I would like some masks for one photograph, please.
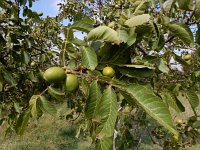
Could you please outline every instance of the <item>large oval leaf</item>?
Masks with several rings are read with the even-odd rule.
[[[195,11],[195,16],[198,21],[200,18],[200,0],[196,0]]]
[[[97,57],[96,53],[95,52],[92,48],[88,47],[83,47],[81,48],[82,58],[82,65],[87,68],[91,70],[94,70],[98,64]]]
[[[135,102],[140,106],[153,118],[160,124],[170,131],[172,133],[177,136],[178,136],[178,133],[173,127],[172,119],[170,113],[168,109],[162,100],[157,96],[154,93],[150,86],[146,86],[137,84],[132,84],[127,87],[123,88],[122,90],[125,94],[129,96],[129,103],[135,104]]]
[[[97,116],[98,106],[101,99],[101,94],[102,96],[100,88],[97,82],[97,80],[96,80],[94,81],[93,81],[90,87],[89,92],[89,96],[86,102],[86,106],[85,111],[86,117],[89,119],[95,118],[96,114]]]
[[[186,91],[186,93],[185,93],[188,100],[190,104],[195,115],[196,115],[196,113],[195,108],[199,106],[199,99],[196,93],[192,91]]]
[[[101,139],[105,137],[111,137],[113,135],[115,126],[115,121],[116,123],[118,109],[117,104],[117,99],[116,94],[110,85],[108,88],[104,90],[101,101],[99,105],[99,111],[98,113],[101,119],[101,124],[98,126],[97,131],[98,135],[97,136],[98,139]]]
[[[177,0],[178,4],[180,9],[188,11],[192,10],[193,4],[193,0]]]
[[[96,150],[111,150],[113,142],[112,137],[104,137],[104,138],[97,140]]]
[[[167,29],[173,34],[181,39],[184,44],[188,46],[192,47],[194,46],[194,42],[193,35],[190,29],[187,25],[179,23],[170,23],[166,25]]]
[[[129,19],[125,22],[125,26],[126,25],[130,27],[133,27],[141,25],[148,22],[150,19],[150,15],[148,14],[144,14],[136,16],[135,16],[130,19]]]
[[[118,44],[119,46],[120,40],[118,33],[114,30],[106,26],[100,26],[92,30],[88,33],[87,39],[88,41],[93,40],[100,40],[108,42]]]

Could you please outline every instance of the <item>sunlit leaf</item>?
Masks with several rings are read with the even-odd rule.
[[[101,98],[101,94],[102,96],[101,92],[100,87],[97,82],[95,79],[95,82],[94,80],[90,86],[89,92],[89,96],[86,102],[86,106],[85,111],[86,117],[89,119],[95,118],[97,114],[99,108],[98,108]]]
[[[161,58],[160,61],[158,68],[161,72],[168,74],[170,70],[169,71],[168,63],[164,60]]]
[[[105,138],[103,137],[108,137],[112,136],[114,132],[115,124],[117,117],[118,106],[117,103],[117,98],[116,94],[110,85],[107,89],[104,90],[99,106],[99,108],[98,115],[99,115],[101,120],[100,123],[100,124],[97,129],[97,138],[100,139]]]
[[[136,16],[135,16],[130,19],[129,19],[125,22],[125,26],[126,25],[130,27],[133,27],[145,24],[146,23],[150,20],[150,15],[148,14],[144,14]]]
[[[127,94],[131,98],[129,102],[130,104],[134,104],[135,102],[140,106],[153,118],[160,124],[170,131],[173,134],[178,136],[178,132],[174,129],[171,116],[169,111],[168,109],[162,100],[157,96],[154,93],[150,86],[144,85],[134,84],[132,84],[123,88],[121,86],[121,90]]]
[[[112,148],[113,140],[112,142],[112,137],[105,137],[103,138],[98,140],[97,143],[96,150],[111,150]]]
[[[94,70],[98,64],[97,56],[95,52],[92,48],[88,47],[83,47],[81,48],[82,58],[82,65],[87,68],[91,70]]]
[[[100,26],[92,30],[88,33],[87,39],[88,41],[95,40],[101,40],[107,42],[118,44],[120,43],[120,39],[118,33],[114,30],[106,26]]]

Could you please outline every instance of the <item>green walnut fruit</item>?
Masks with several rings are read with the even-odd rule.
[[[50,83],[57,83],[63,81],[66,77],[65,71],[61,68],[59,67],[52,67],[48,68],[44,73],[43,76],[46,81]]]
[[[103,70],[103,75],[109,77],[114,77],[115,74],[115,70],[111,67],[105,67]]]
[[[191,60],[192,59],[192,55],[188,54],[184,56],[183,55],[183,59],[186,61]]]
[[[78,87],[79,85],[77,76],[73,74],[67,74],[65,82],[65,86],[67,91],[70,92],[71,92],[75,91]]]

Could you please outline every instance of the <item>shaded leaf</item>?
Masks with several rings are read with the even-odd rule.
[[[175,54],[174,53],[173,57],[176,61],[183,65],[188,66],[188,64],[184,59],[183,61],[182,57],[179,56]]]
[[[180,9],[190,11],[188,10],[192,10],[193,4],[193,0],[177,0],[178,4]]]
[[[89,32],[93,29],[94,29],[93,25],[89,23],[87,23],[87,20],[83,20],[76,22],[72,25],[71,26],[72,29],[74,29],[88,33]]]
[[[16,85],[17,83],[17,82],[13,76],[12,73],[11,73],[7,71],[3,70],[3,76],[5,80],[6,81],[12,85]]]
[[[0,92],[4,91],[3,90],[3,76],[1,72],[0,73]]]
[[[166,25],[167,28],[171,33],[180,38],[185,45],[192,47],[194,46],[194,42],[193,35],[190,29],[187,25],[180,23],[170,23]]]
[[[162,94],[161,92],[162,99],[171,107],[177,112],[180,113],[185,111],[185,108],[184,107],[178,99],[174,97],[173,96],[171,93],[167,92],[163,92]]]
[[[200,25],[198,25],[198,30],[196,32],[196,43],[200,45]]]
[[[56,106],[54,106],[47,100],[45,96],[40,96],[40,108],[44,111],[45,111],[53,116],[55,116],[57,112],[56,108],[54,107]]]
[[[86,79],[87,78],[83,78],[81,84],[81,89],[86,99],[88,98],[89,92],[89,85]]]
[[[29,110],[25,111],[24,113],[20,114],[19,118],[18,118],[16,123],[15,128],[17,134],[22,135],[24,132],[28,124],[29,119],[31,115],[31,111]]]
[[[119,68],[120,73],[124,75],[129,77],[140,78],[144,78],[153,76],[154,71],[152,69],[144,68],[138,69],[134,68],[130,68],[124,67],[123,68]]]
[[[199,106],[199,99],[196,93],[192,91],[189,91],[189,90],[184,93],[186,93],[186,97],[187,97],[190,104],[194,112],[195,115],[196,113],[195,108]]]

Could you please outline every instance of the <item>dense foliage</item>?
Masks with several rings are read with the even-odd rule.
[[[200,64],[199,60],[200,54],[200,0],[118,0],[114,1],[106,0],[68,0],[59,4],[60,8],[59,14],[55,17],[42,17],[43,14],[31,10],[32,4],[35,0],[0,0],[0,7],[0,124],[9,123],[8,132],[14,131],[18,134],[22,134],[31,118],[39,118],[45,112],[56,115],[56,103],[63,103],[67,101],[67,107],[73,111],[65,117],[73,121],[79,119],[80,133],[84,132],[92,138],[92,144],[99,150],[138,148],[143,139],[144,134],[148,135],[153,144],[157,144],[165,149],[180,149],[198,143],[200,123],[198,111],[200,86]],[[193,115],[184,117],[184,122],[179,119],[176,123],[172,116],[188,111],[187,107],[191,108]],[[48,68],[57,66],[59,71],[51,71],[47,75],[43,75]],[[76,37],[78,31],[84,38]],[[111,73],[105,73],[106,68],[111,69]],[[62,70],[68,75],[63,75]],[[189,105],[185,105],[186,100]],[[55,79],[57,75],[59,79]]]

